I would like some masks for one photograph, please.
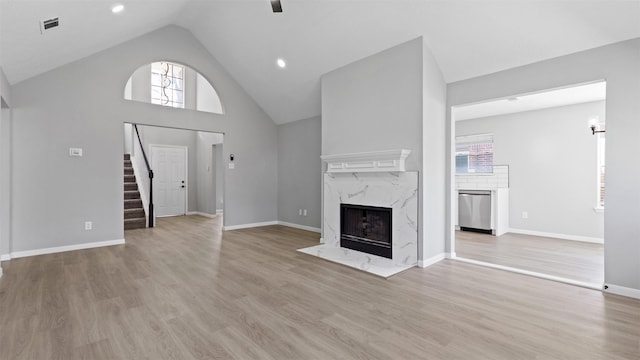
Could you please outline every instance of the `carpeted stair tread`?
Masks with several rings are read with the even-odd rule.
[[[130,219],[125,219],[124,222],[124,228],[125,230],[129,230],[141,228],[145,228],[146,226],[146,219],[144,218],[132,218]]]
[[[142,201],[139,199],[125,199],[124,202],[124,208],[127,209],[138,208],[142,208]]]
[[[130,154],[124,154],[124,162],[123,160],[124,172],[124,229],[127,230],[142,228],[146,228],[146,216],[141,199],[130,157]]]
[[[130,191],[125,190],[124,193],[124,199],[140,199],[141,197],[139,192],[136,188],[136,190],[128,190]]]
[[[146,218],[146,216],[143,208],[132,208],[130,209],[125,209],[124,212],[124,218],[126,219],[141,218]]]

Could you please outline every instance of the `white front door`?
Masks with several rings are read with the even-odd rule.
[[[153,190],[154,209],[157,216],[173,216],[186,214],[186,195],[187,187],[186,167],[187,151],[186,147],[180,147],[157,145],[151,145],[151,156],[152,170],[154,171]]]

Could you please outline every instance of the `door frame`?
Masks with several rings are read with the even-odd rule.
[[[455,218],[458,213],[458,191],[456,188],[456,161],[455,157],[456,147],[456,118],[455,109],[463,106],[488,102],[535,94],[543,93],[556,90],[603,82],[607,83],[607,79],[595,79],[595,80],[578,83],[571,83],[556,87],[539,89],[524,93],[520,93],[496,98],[488,98],[469,103],[453,104],[447,103],[447,111],[449,114],[449,128],[448,141],[446,161],[449,165],[449,168],[445,170],[448,182],[449,190],[447,195],[449,204],[447,214],[448,219],[445,222],[445,249],[448,245],[449,251],[447,257],[450,259],[469,263],[481,266],[503,270],[568,284],[590,289],[604,291],[606,284],[600,284],[590,283],[557,276],[535,271],[523,270],[523,269],[460,257],[456,253],[456,233]],[[606,255],[602,254],[604,258],[603,269],[605,272],[605,283],[606,283]],[[608,97],[605,97],[605,110],[607,101]],[[607,242],[603,237],[603,244]],[[605,150],[605,162],[607,153]],[[606,253],[606,247],[603,252]]]
[[[177,148],[185,150],[185,172],[184,176],[185,180],[185,189],[184,210],[184,214],[182,215],[187,215],[188,211],[189,182],[188,173],[189,173],[188,162],[188,146],[177,145],[155,144],[148,144],[149,148],[150,160],[151,164],[153,164],[153,147],[164,148]],[[154,217],[157,217],[155,213],[154,211]],[[155,224],[155,218],[154,221]]]

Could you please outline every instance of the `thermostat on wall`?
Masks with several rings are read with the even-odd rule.
[[[69,156],[74,157],[82,157],[83,155],[83,149],[81,148],[69,148]]]

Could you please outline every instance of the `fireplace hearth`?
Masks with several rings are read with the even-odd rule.
[[[392,208],[345,204],[340,204],[340,246],[346,248],[359,251],[392,259]]]
[[[418,252],[417,242],[418,238],[418,173],[410,171],[386,172],[379,172],[325,173],[323,177],[324,198],[323,215],[323,224],[321,244],[298,250],[302,252],[386,278],[416,265]],[[354,248],[343,247],[342,242],[343,234],[349,234],[357,238],[362,237],[363,228],[353,234],[342,230],[342,204],[364,205],[389,209],[389,229],[384,237],[379,236],[385,231],[378,231],[373,224],[377,222],[369,212],[366,216],[366,237],[376,232],[371,242],[378,250],[383,247],[386,256],[373,256],[360,248],[361,242],[349,237]],[[344,168],[355,167],[355,164],[349,163]],[[361,212],[359,218],[363,217]]]

